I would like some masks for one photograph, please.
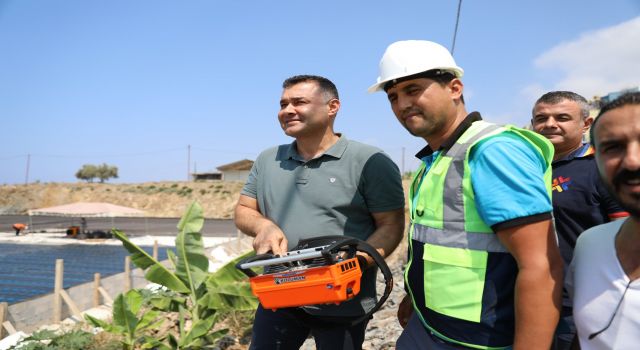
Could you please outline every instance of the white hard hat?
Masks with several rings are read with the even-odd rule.
[[[459,79],[463,76],[463,69],[457,66],[453,58],[447,49],[441,45],[434,42],[421,40],[408,40],[393,43],[387,48],[379,64],[379,75],[375,84],[368,88],[368,92],[371,93],[382,90],[385,84],[393,80],[432,70],[440,70],[452,73]]]

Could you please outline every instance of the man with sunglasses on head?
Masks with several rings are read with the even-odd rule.
[[[607,189],[630,214],[630,218],[596,226],[583,232],[577,240],[574,257],[568,272],[566,285],[573,302],[574,319],[581,349],[638,349],[640,345],[640,92],[625,94],[603,107],[591,128],[591,142],[595,149],[595,157],[600,175]]]
[[[598,174],[593,147],[583,141],[583,135],[588,131],[593,119],[590,115],[590,105],[584,97],[572,91],[552,91],[544,94],[533,105],[531,123],[533,130],[544,136],[553,144],[555,151],[552,165],[553,183],[552,181],[554,219],[560,250],[565,266],[568,267],[572,258],[576,240],[580,234],[588,228],[628,216],[607,191]],[[554,350],[568,350],[575,334],[570,300],[567,291],[563,288],[563,299],[561,319],[556,332]]]

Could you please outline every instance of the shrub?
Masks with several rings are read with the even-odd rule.
[[[229,331],[225,329],[215,329],[214,325],[234,312],[246,311],[251,313],[258,305],[257,299],[252,295],[246,276],[235,268],[235,264],[246,255],[227,264],[213,274],[208,272],[209,261],[205,254],[200,231],[204,222],[201,206],[193,202],[178,224],[179,233],[176,237],[176,253],[168,251],[172,269],[167,267],[156,260],[145,251],[129,241],[126,235],[118,230],[113,232],[131,254],[133,264],[146,271],[145,278],[164,287],[160,292],[150,293],[134,289],[114,299],[113,322],[109,323],[86,316],[89,322],[110,332],[122,336],[123,349],[150,348],[166,350],[200,348],[214,343]],[[152,333],[166,322],[176,322],[178,330],[164,334]]]

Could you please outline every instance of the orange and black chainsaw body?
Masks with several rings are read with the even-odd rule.
[[[339,304],[356,296],[360,291],[360,283],[363,271],[360,261],[356,256],[356,252],[361,251],[372,257],[385,277],[386,283],[385,292],[373,309],[362,317],[367,317],[377,310],[388,297],[393,285],[392,275],[384,260],[375,249],[363,241],[347,236],[324,236],[316,238],[301,240],[294,249],[280,256],[269,254],[261,254],[244,259],[235,266],[249,277],[252,291],[259,300],[263,308],[275,310],[280,308],[295,307],[323,304]],[[262,268],[262,274],[256,273],[252,268]]]

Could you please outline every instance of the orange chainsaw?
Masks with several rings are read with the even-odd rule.
[[[339,304],[356,296],[360,291],[360,282],[363,268],[355,252],[361,251],[371,256],[385,277],[385,291],[374,307],[358,320],[366,318],[378,310],[388,297],[393,286],[393,280],[391,272],[383,258],[373,247],[361,240],[347,236],[323,236],[315,238],[301,240],[294,249],[280,256],[268,253],[245,258],[235,266],[249,277],[252,291],[259,300],[263,308],[275,310],[280,308],[297,307],[321,304]],[[257,274],[251,268],[262,268],[262,274]]]

